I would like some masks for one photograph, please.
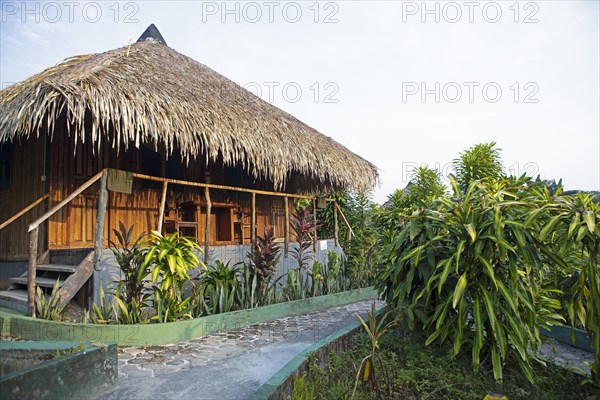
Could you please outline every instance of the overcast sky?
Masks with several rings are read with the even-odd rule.
[[[562,178],[568,189],[600,190],[600,126],[599,1],[471,2],[438,2],[376,1],[297,2],[277,1],[238,2],[146,1],[116,2],[83,2],[71,1],[29,2],[1,0],[0,31],[0,80],[2,87],[20,81],[72,55],[108,51],[135,41],[151,22],[157,26],[170,47],[214,69],[339,142],[379,167],[382,183],[375,191],[375,201],[382,202],[394,189],[406,186],[412,167],[424,163],[448,173],[448,164],[464,149],[481,142],[496,141],[503,152],[506,167],[514,174],[526,173],[552,179]]]

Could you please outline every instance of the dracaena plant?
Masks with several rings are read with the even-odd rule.
[[[134,307],[134,304],[143,307],[147,298],[147,293],[145,293],[144,280],[148,275],[149,271],[147,266],[142,266],[144,255],[144,250],[141,245],[144,235],[140,235],[134,241],[133,237],[134,225],[127,229],[122,222],[119,222],[119,229],[114,229],[113,232],[117,240],[116,242],[110,240],[109,245],[123,274],[123,278],[118,283],[118,291],[124,304]]]
[[[216,259],[215,265],[209,265],[199,282],[199,291],[198,295],[201,300],[202,314],[211,315],[231,311],[241,306],[241,295],[240,284],[238,278],[240,271],[239,265],[230,266],[229,263],[224,263]],[[208,297],[208,301],[203,300]]]
[[[276,267],[280,254],[280,246],[275,242],[274,229],[273,227],[264,227],[264,234],[262,237],[257,235],[251,256],[252,262],[256,273],[262,280],[266,280],[275,273]]]
[[[313,257],[313,253],[311,249],[313,241],[313,238],[318,228],[319,224],[315,221],[314,216],[310,213],[310,209],[307,205],[303,207],[299,207],[296,212],[292,214],[291,221],[291,227],[296,237],[296,246],[291,250],[292,256],[296,259],[299,270],[306,269],[308,268]]]
[[[158,231],[152,231],[150,238],[146,243],[147,252],[142,263],[142,268],[148,268],[151,272],[151,280],[153,284],[154,296],[153,302],[156,314],[153,318],[161,322],[173,321],[192,316],[192,305],[193,297],[183,298],[183,284],[190,280],[189,271],[193,269],[206,268],[198,256],[202,251],[201,247],[191,238],[181,237],[177,231],[168,236],[162,236]]]
[[[541,196],[547,199],[543,207],[545,213],[531,213],[531,217],[525,222],[530,225],[535,225],[536,221],[540,219],[544,221],[538,237],[545,245],[552,248],[556,254],[554,262],[570,275],[563,283],[565,294],[563,299],[569,321],[574,328],[577,324],[586,330],[594,349],[594,363],[590,365],[593,381],[600,386],[600,233],[600,205],[594,201],[594,195],[582,193],[572,196],[552,196],[549,200],[548,191],[544,190]],[[569,264],[563,260],[569,256]]]
[[[531,362],[541,344],[540,328],[560,322],[562,318],[557,312],[561,305],[546,288],[540,286],[543,262],[553,263],[552,250],[541,245],[536,235],[540,230],[539,224],[525,225],[528,215],[540,205],[529,194],[525,180],[513,179],[473,181],[464,192],[452,176],[453,197],[441,197],[428,208],[415,211],[386,244],[388,266],[381,274],[382,288],[390,303],[405,306],[409,319],[417,319],[430,334],[425,344],[450,344],[453,356],[469,345],[474,369],[483,365],[491,368],[496,379],[501,380],[503,365],[509,361],[518,364],[529,380],[533,380]]]

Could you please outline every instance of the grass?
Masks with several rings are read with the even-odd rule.
[[[425,339],[418,333],[407,333],[399,328],[391,331],[381,339],[380,355],[389,378],[389,387],[382,369],[376,370],[381,391],[379,398],[435,400],[440,399],[481,400],[488,394],[501,394],[512,400],[520,399],[537,400],[600,399],[600,390],[584,382],[585,378],[572,372],[552,365],[535,367],[535,385],[530,384],[517,367],[506,366],[503,383],[497,383],[490,372],[484,371],[474,372],[471,367],[470,354],[460,355],[454,359],[450,358],[447,350],[423,345]],[[301,379],[297,379],[295,385],[299,386],[293,398],[305,398],[301,393],[308,389],[314,399],[347,399],[351,397],[356,375],[356,369],[360,362],[370,351],[370,343],[365,333],[355,336],[355,347],[339,356],[333,355],[328,366],[323,370],[312,363],[306,383]],[[355,399],[375,399],[375,394],[366,386],[359,382]]]

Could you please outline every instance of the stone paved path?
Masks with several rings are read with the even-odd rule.
[[[573,370],[578,373],[589,375],[591,374],[589,367],[584,362],[593,363],[594,361],[594,356],[592,352],[585,351],[561,342],[555,340],[551,340],[552,344],[548,343],[544,343],[538,351],[538,356],[544,360]]]
[[[278,319],[268,323],[254,325],[237,330],[212,334],[205,337],[162,346],[132,347],[119,349],[119,379],[117,387],[103,396],[105,400],[138,399],[247,399],[264,383],[300,352],[307,347],[356,320],[353,312],[358,312],[364,317],[365,311],[369,309],[372,301],[365,301],[312,313]]]

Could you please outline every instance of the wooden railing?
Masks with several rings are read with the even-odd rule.
[[[139,179],[143,179],[163,183],[161,201],[159,208],[158,227],[160,233],[163,223],[166,198],[168,184],[173,184],[204,188],[204,195],[207,207],[207,214],[210,214],[210,208],[211,202],[210,193],[210,189],[227,190],[248,193],[252,194],[251,209],[251,243],[255,243],[256,235],[256,195],[264,195],[276,197],[282,197],[284,201],[286,223],[284,225],[284,246],[285,256],[287,256],[289,241],[289,198],[296,198],[312,200],[314,217],[316,220],[316,198],[312,196],[279,192],[274,192],[230,186],[157,177],[133,172],[132,177]],[[339,212],[347,228],[349,241],[354,233],[342,210],[334,199],[326,199],[327,202],[333,202],[334,220],[334,239],[337,246],[339,242],[337,217]],[[210,219],[206,217],[204,252],[205,262],[208,262],[209,251],[210,225]],[[316,242],[318,238],[316,233],[313,239],[313,250],[316,250]]]
[[[37,253],[39,230],[39,226],[89,187],[102,178],[101,193],[99,203],[102,198],[102,192],[104,192],[104,210],[98,210],[98,220],[104,219],[106,200],[106,173],[107,169],[104,169],[80,186],[59,203],[53,207],[29,225],[28,230],[30,236],[29,239],[28,282],[27,288],[28,290],[28,303],[30,315],[35,316],[36,269]],[[103,232],[100,232],[100,246],[103,239]],[[96,232],[96,242],[98,239],[98,229]]]
[[[47,193],[41,197],[24,208],[16,214],[0,224],[0,230],[4,229],[6,227],[32,209],[46,199],[49,198],[49,193]]]

